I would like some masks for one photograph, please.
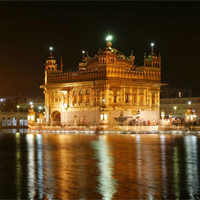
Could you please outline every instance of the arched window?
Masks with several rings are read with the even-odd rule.
[[[129,101],[128,96],[129,98],[128,94],[125,94],[125,102],[127,103]]]

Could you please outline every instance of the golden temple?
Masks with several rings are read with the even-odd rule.
[[[121,115],[127,118],[127,122],[137,117],[138,109],[140,112],[140,120],[145,121],[157,121],[160,116],[160,88],[162,84],[161,81],[161,56],[154,53],[153,44],[152,45],[151,53],[148,56],[144,55],[144,66],[136,67],[134,63],[135,59],[133,53],[128,57],[116,49],[112,47],[111,38],[110,35],[107,39],[107,45],[103,50],[99,49],[98,53],[92,58],[84,54],[83,58],[79,64],[77,71],[63,73],[62,68],[58,71],[56,61],[52,54],[52,49],[50,49],[50,54],[45,65],[45,83],[40,88],[44,89],[45,99],[46,124],[55,123],[65,125],[114,125],[117,123],[116,119]]]

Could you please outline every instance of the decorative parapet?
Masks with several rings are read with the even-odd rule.
[[[91,80],[96,79],[96,80],[100,79],[109,78],[123,78],[132,79],[151,80],[160,80],[160,71],[148,70],[128,70],[120,68],[108,67],[109,68],[91,69],[81,70],[72,72],[62,73],[52,73],[48,74],[48,83],[61,82],[73,82],[85,80]]]

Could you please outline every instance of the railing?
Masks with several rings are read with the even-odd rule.
[[[83,70],[75,72],[59,73],[53,73],[48,75],[48,83],[55,82],[71,82],[81,80],[96,79],[100,79],[108,77],[122,78],[135,79],[155,80],[160,80],[160,76],[150,75],[144,74],[144,72],[142,71],[127,71],[113,70],[109,69],[106,71],[105,69],[101,69],[95,70],[87,69],[89,70]]]

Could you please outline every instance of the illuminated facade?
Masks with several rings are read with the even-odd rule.
[[[110,40],[107,40],[107,46],[104,50],[99,49],[98,53],[92,59],[88,55],[83,57],[82,61],[79,64],[78,71],[63,73],[62,69],[58,71],[56,61],[52,55],[52,50],[50,51],[50,55],[46,61],[45,68],[45,84],[40,87],[44,89],[45,100],[46,123],[49,124],[56,121],[68,125],[100,125],[107,124],[114,125],[117,123],[115,119],[121,114],[129,119],[133,119],[137,117],[138,110],[140,110],[140,120],[158,120],[160,115],[160,88],[162,84],[161,81],[161,55],[157,56],[153,51],[153,44],[151,52],[148,56],[144,55],[144,66],[135,67],[134,62],[135,58],[133,53],[128,57],[116,49],[112,48],[112,44]]]

